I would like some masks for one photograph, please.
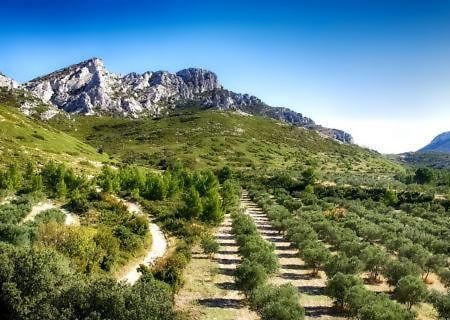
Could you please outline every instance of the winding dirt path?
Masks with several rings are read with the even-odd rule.
[[[41,213],[50,209],[56,209],[61,211],[65,216],[65,220],[64,224],[67,225],[80,225],[79,217],[76,215],[61,207],[61,205],[55,203],[49,200],[45,200],[40,202],[33,206],[29,214],[23,219],[21,223],[24,223],[30,221],[34,221],[35,217]]]
[[[167,242],[165,237],[159,226],[154,223],[149,219],[149,230],[152,238],[152,242],[150,250],[146,254],[143,258],[133,262],[123,268],[130,271],[127,271],[118,279],[132,285],[137,282],[141,275],[138,271],[139,266],[142,264],[147,266],[153,264],[157,258],[162,257],[166,253],[167,249]],[[144,215],[144,214],[141,208],[138,204],[122,199],[115,197],[126,206],[129,212],[138,215]]]
[[[326,276],[323,272],[319,272],[319,276],[315,277],[311,275],[312,271],[303,260],[298,257],[298,250],[293,247],[291,243],[285,240],[271,224],[269,220],[260,207],[253,202],[246,191],[244,191],[241,200],[241,204],[247,214],[253,218],[262,237],[275,245],[275,252],[279,258],[280,266],[279,272],[275,276],[270,279],[271,283],[279,285],[289,283],[298,288],[301,304],[305,309],[306,319],[346,319],[338,316],[334,312],[332,299],[325,295]]]

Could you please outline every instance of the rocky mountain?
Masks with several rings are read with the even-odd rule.
[[[445,132],[441,134],[440,134],[433,139],[429,144],[417,151],[420,152],[435,152],[450,153],[450,132]]]
[[[132,73],[123,76],[108,71],[101,60],[96,57],[32,80],[26,83],[21,87],[45,102],[67,112],[89,115],[101,114],[137,117],[146,116],[165,116],[177,108],[194,105],[206,108],[212,108],[220,110],[233,110],[253,115],[265,116],[300,127],[304,127],[315,130],[327,136],[346,143],[352,143],[351,135],[341,130],[325,128],[299,113],[286,108],[274,107],[269,106],[256,97],[246,94],[237,93],[224,89],[213,72],[196,68],[184,69],[174,74],[165,71],[147,72],[142,74]]]
[[[9,78],[0,72],[0,87],[6,88],[9,89],[14,89],[19,88],[20,85],[15,81],[13,79]]]

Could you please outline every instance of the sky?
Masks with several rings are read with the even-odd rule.
[[[381,0],[237,1],[233,0],[223,1],[146,1],[102,0],[96,1],[2,0],[0,12],[0,72],[22,82],[92,57],[102,58],[108,70],[119,73],[165,70],[174,72],[187,67],[200,67],[214,71],[225,88],[238,92],[254,94],[270,105],[288,107],[311,118],[320,124],[345,130],[353,135],[356,143],[386,153],[397,153],[416,150],[428,143],[436,135],[450,129],[450,0]]]

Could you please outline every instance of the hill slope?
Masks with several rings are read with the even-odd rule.
[[[107,156],[99,154],[96,149],[65,133],[52,127],[36,118],[28,117],[18,110],[11,101],[14,101],[14,97],[8,96],[3,92],[2,99],[0,99],[0,166],[6,165],[10,163],[22,164],[26,161],[32,159],[41,163],[52,159],[64,162],[73,167],[90,170],[100,162],[107,160]]]
[[[293,168],[306,164],[314,164],[324,171],[334,172],[343,171],[355,171],[385,173],[396,171],[400,167],[375,152],[352,145],[340,143],[311,130],[281,123],[264,117],[243,115],[235,112],[221,112],[206,110],[193,112],[191,107],[189,112],[176,114],[158,119],[133,119],[106,117],[89,117],[79,116],[70,121],[62,117],[52,119],[50,123],[74,135],[98,148],[102,148],[108,153],[117,157],[126,162],[154,166],[162,166],[166,163],[178,160],[189,166],[199,168],[204,166],[217,167],[227,164],[242,168]]]

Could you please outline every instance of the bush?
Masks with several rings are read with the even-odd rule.
[[[278,287],[270,285],[263,285],[258,287],[251,293],[250,300],[252,307],[255,308],[263,320],[300,320],[304,318],[304,308],[299,304],[298,299],[299,299],[297,289],[290,284],[286,284]]]
[[[338,254],[331,257],[324,267],[324,270],[328,278],[331,278],[338,273],[349,274],[357,274],[363,269],[363,264],[357,257],[353,256],[349,258],[344,254]]]
[[[210,235],[205,235],[201,240],[201,246],[204,253],[211,257],[214,254],[218,251],[220,246],[216,239]]]
[[[335,300],[337,305],[343,310],[349,303],[348,296],[349,298],[350,289],[356,286],[361,287],[363,286],[362,280],[355,276],[351,275],[345,275],[341,273],[337,273],[335,276],[327,281],[326,289],[326,293]]]
[[[264,284],[267,278],[267,273],[265,269],[261,264],[255,263],[249,260],[244,258],[241,264],[236,267],[235,274],[236,283],[241,290],[248,294],[255,288]]]
[[[317,275],[320,268],[321,268],[328,262],[331,257],[331,255],[329,251],[322,243],[318,242],[308,243],[304,249],[300,251],[300,254],[307,264],[309,266],[313,269],[313,275]]]

